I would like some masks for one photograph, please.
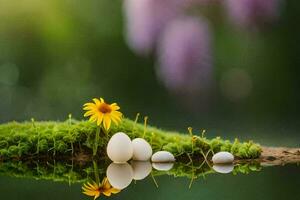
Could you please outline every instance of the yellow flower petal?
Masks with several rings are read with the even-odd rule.
[[[102,187],[105,189],[110,189],[111,187],[111,186],[107,178],[105,177],[102,182],[101,188]]]
[[[91,116],[89,120],[89,121],[94,122],[97,120],[97,115],[95,114]]]
[[[99,198],[101,193],[99,192],[96,196],[95,194],[94,200],[98,198]]]
[[[120,117],[122,117],[122,113],[118,111],[113,111],[112,113],[117,116]]]
[[[104,115],[103,124],[104,122],[103,126],[104,125],[105,130],[109,130],[109,129],[111,125],[111,119],[109,115]]]
[[[99,99],[95,98],[93,100],[97,106],[100,105],[101,101],[100,103]]]
[[[95,199],[99,197],[100,195],[100,186],[95,182],[89,182],[85,184],[84,184],[82,188],[83,190],[83,194],[90,196],[93,196]]]
[[[90,186],[86,185],[85,185],[81,188],[85,191],[93,190],[94,188]]]
[[[111,118],[112,122],[116,125],[118,125],[119,121],[118,122],[119,119],[113,116],[111,116]]]
[[[100,126],[101,125],[104,115],[101,113],[98,114],[97,125]]]
[[[95,190],[98,189],[98,186],[94,181],[93,184],[88,182],[85,186],[86,186],[87,189],[88,187]]]
[[[103,191],[102,193],[106,196],[111,196],[111,192],[109,191]]]
[[[84,110],[95,110],[96,112],[97,108],[96,105],[94,106],[87,106],[82,109]]]
[[[94,114],[95,112],[91,110],[92,111],[87,111],[84,115],[84,117],[86,117]]]
[[[111,114],[111,116],[115,117],[117,119],[121,120],[122,116],[122,114],[120,112],[116,111],[112,111]]]
[[[89,196],[94,196],[98,194],[99,193],[101,192],[97,191],[84,191],[83,193]]]
[[[115,188],[111,188],[110,191],[111,193],[116,194],[120,192],[121,190]]]
[[[89,106],[95,106],[95,104],[93,103],[86,103],[83,105],[84,107]]]
[[[114,110],[119,110],[121,108],[115,103],[114,103],[110,105],[113,111]]]
[[[95,182],[93,182],[93,185],[95,189],[99,189],[100,186],[98,186],[100,185]]]

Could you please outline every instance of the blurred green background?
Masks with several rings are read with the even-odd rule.
[[[212,24],[214,36],[214,75],[215,83],[208,96],[198,97],[191,102],[186,100],[185,96],[177,96],[167,91],[157,78],[155,71],[155,61],[153,56],[143,57],[134,54],[128,47],[124,38],[125,21],[122,11],[122,1],[100,0],[81,1],[77,0],[22,0],[18,1],[8,0],[0,0],[0,122],[28,120],[33,117],[37,120],[64,120],[70,112],[76,119],[83,119],[82,105],[93,98],[102,96],[109,102],[118,102],[125,116],[133,118],[137,112],[150,117],[150,124],[167,129],[185,131],[188,126],[194,127],[195,132],[206,129],[210,138],[217,135],[231,139],[238,136],[243,139],[253,139],[264,144],[292,146],[299,145],[300,137],[300,106],[299,79],[300,69],[300,25],[300,3],[296,0],[285,1],[281,8],[281,15],[278,22],[260,32],[247,32],[238,30],[230,24],[224,15],[224,11],[218,6],[210,6],[208,17]],[[244,91],[243,80],[247,90],[243,98],[231,98],[235,91]],[[242,72],[242,79],[234,79],[235,71]]]

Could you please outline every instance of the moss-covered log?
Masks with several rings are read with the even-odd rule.
[[[96,125],[87,121],[68,120],[64,122],[57,122],[53,121],[45,122],[37,122],[33,121],[27,122],[12,122],[0,125],[0,159],[4,160],[11,159],[23,159],[35,157],[54,157],[82,155],[92,155],[92,151],[95,144]],[[173,132],[168,132],[149,126],[146,129],[143,124],[136,123],[128,119],[123,119],[119,126],[112,126],[109,133],[101,132],[98,144],[98,156],[105,156],[105,148],[110,136],[117,132],[126,132],[132,139],[138,137],[144,137],[151,145],[154,151],[165,150],[172,152],[176,157],[180,158],[201,157],[209,152],[228,151],[232,153],[237,157],[244,159],[250,159],[259,157],[261,152],[260,146],[250,141],[241,143],[237,138],[232,142],[228,140],[224,140],[219,137],[210,139],[200,136],[195,136]]]

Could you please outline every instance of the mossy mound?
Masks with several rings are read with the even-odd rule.
[[[74,156],[79,154],[92,155],[93,148],[95,144],[95,135],[97,128],[95,124],[87,121],[68,120],[64,122],[57,122],[53,121],[45,122],[12,122],[0,125],[0,159],[4,160],[11,159],[19,159],[39,157],[54,157],[58,158],[62,156]],[[110,137],[117,132],[124,132],[128,134],[130,138],[143,137],[151,144],[153,151],[164,150],[170,151],[177,157],[181,159],[202,157],[210,152],[229,151],[237,157],[243,159],[250,159],[259,157],[261,152],[261,147],[257,144],[250,141],[241,143],[237,139],[232,142],[228,140],[224,140],[219,137],[211,139],[203,137],[164,131],[150,126],[145,129],[143,125],[128,119],[123,119],[119,126],[112,126],[109,133],[106,134],[101,131],[98,143],[98,157],[105,157],[105,148]]]

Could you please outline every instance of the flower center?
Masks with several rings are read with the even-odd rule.
[[[105,113],[110,113],[112,111],[109,105],[105,103],[103,103],[98,107],[100,108],[98,108],[100,112]]]

